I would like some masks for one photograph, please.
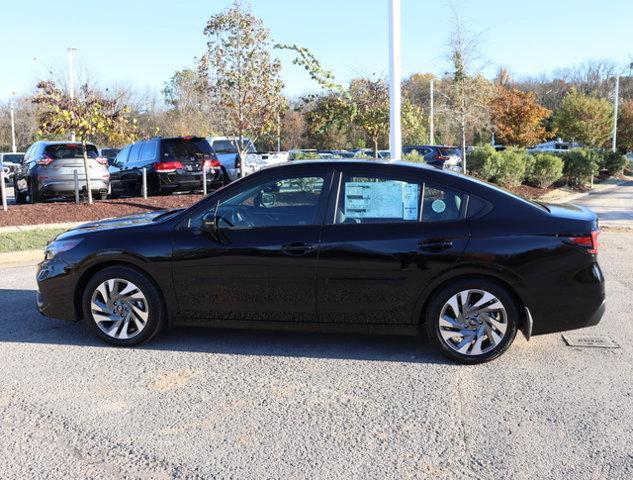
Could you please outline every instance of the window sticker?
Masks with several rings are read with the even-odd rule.
[[[418,220],[419,185],[396,181],[387,181],[383,182],[345,182],[345,216],[349,218],[395,218],[405,220]]]
[[[438,199],[432,202],[431,207],[435,213],[443,213],[446,209],[446,203],[443,201]]]

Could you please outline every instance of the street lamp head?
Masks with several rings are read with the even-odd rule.
[[[77,51],[77,47],[67,47],[67,51],[71,52],[72,51]]]

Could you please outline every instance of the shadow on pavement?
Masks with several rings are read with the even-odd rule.
[[[149,342],[133,348],[138,349],[244,355],[295,357],[403,362],[412,363],[451,364],[420,337],[384,336],[353,334],[342,334],[245,330],[217,328],[176,327],[162,333]],[[83,322],[70,322],[42,317],[36,309],[36,292],[32,290],[0,289],[0,342],[8,342],[115,348],[103,342],[94,335]]]

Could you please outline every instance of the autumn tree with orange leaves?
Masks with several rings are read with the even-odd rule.
[[[538,103],[533,92],[524,92],[516,89],[498,85],[496,96],[491,100],[490,107],[491,118],[495,129],[497,141],[502,144],[521,147],[527,147],[535,145],[552,136],[552,132],[548,132],[544,126],[544,120],[548,118],[552,112]]]

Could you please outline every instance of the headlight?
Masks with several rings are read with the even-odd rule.
[[[79,244],[83,239],[70,239],[68,240],[56,240],[48,244],[45,250],[45,260],[51,260],[58,254],[69,250],[73,248]]]

